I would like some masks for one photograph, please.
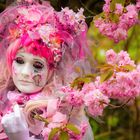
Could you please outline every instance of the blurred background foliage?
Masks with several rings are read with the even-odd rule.
[[[85,11],[84,14],[86,17],[86,21],[88,25],[89,28],[87,38],[88,36],[88,44],[91,50],[92,55],[90,57],[94,71],[96,71],[96,67],[100,64],[106,63],[105,62],[105,52],[109,49],[113,49],[117,52],[118,52],[122,50],[129,51],[127,52],[131,55],[130,56],[137,64],[140,63],[140,26],[136,25],[132,28],[129,31],[127,40],[119,42],[120,43],[116,44],[112,41],[105,37],[100,34],[97,28],[95,28],[93,21],[93,17],[101,13],[104,2],[104,0],[49,0],[51,4],[56,10],[60,10],[62,8],[60,7],[65,7],[67,6],[71,8],[75,11],[76,11],[81,7],[83,7]],[[135,101],[126,106],[126,105],[120,108],[114,109],[116,108],[108,107],[105,111],[103,117],[99,118],[90,118],[90,123],[92,127],[94,134],[95,140],[140,140],[140,97],[139,99],[135,99]],[[9,4],[13,2],[13,0],[0,0],[0,12],[2,12]],[[135,4],[135,0],[126,0],[129,4],[131,2]],[[121,104],[115,101],[112,101],[113,104]]]

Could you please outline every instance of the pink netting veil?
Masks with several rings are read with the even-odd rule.
[[[62,67],[65,71],[67,74],[72,71],[73,67],[81,62],[84,63],[85,55],[89,53],[86,41],[87,26],[85,22],[85,18],[83,14],[83,9],[79,9],[77,13],[67,7],[62,9],[61,11],[55,11],[51,5],[47,2],[43,1],[31,0],[17,0],[19,1],[14,3],[8,7],[0,15],[0,59],[6,63],[6,54],[8,49],[7,61],[10,68],[12,62],[17,51],[23,47],[28,49],[25,50],[30,50],[29,52],[35,55],[38,55],[42,57],[45,57],[50,66],[55,68],[58,72],[61,76]],[[20,40],[18,45],[17,40]],[[45,49],[40,49],[43,48]]]

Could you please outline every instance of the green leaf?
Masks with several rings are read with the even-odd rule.
[[[111,5],[110,3],[110,7],[111,11],[114,11],[115,10],[115,6],[116,4],[115,0],[112,0]]]
[[[48,140],[52,140],[55,135],[59,132],[60,128],[53,128],[49,134],[49,136]]]
[[[89,117],[89,122],[92,129],[95,135],[100,129],[100,127],[98,123],[91,117]]]
[[[84,85],[85,81],[83,78],[79,77],[75,79],[71,84],[71,86],[72,88],[77,87],[77,89],[82,89],[83,85]]]
[[[102,68],[107,67],[107,68],[111,66],[110,64],[104,64],[102,65],[98,65],[97,68]]]
[[[74,133],[76,134],[80,134],[80,130],[73,124],[69,124],[71,123],[67,124],[66,128],[70,130]]]
[[[118,23],[119,21],[119,16],[117,14],[111,13],[110,14],[110,18],[113,22]]]
[[[61,139],[59,140],[69,140],[69,136],[67,132],[62,131],[60,134],[59,138]]]
[[[97,74],[95,74],[91,73],[93,74],[88,74],[84,77],[86,77],[90,78],[94,80],[96,78]]]
[[[101,81],[100,79],[101,83],[111,78],[114,72],[113,70],[109,70],[108,72],[101,74]]]
[[[90,83],[91,82],[91,78],[85,77],[83,79],[84,84],[85,83]]]
[[[121,68],[123,68],[128,71],[131,71],[135,69],[135,67],[131,65],[124,65],[126,66],[121,66]]]
[[[109,70],[113,70],[114,68],[114,66],[110,64],[106,64],[96,67],[99,68],[101,71],[105,72]]]
[[[91,75],[88,75],[84,77],[79,77],[74,80],[71,84],[71,86],[72,88],[77,87],[77,89],[80,89],[80,91],[85,83],[89,83],[93,81],[94,78],[95,80],[95,75],[94,77],[91,73]]]
[[[75,78],[71,84],[71,87],[73,88],[77,87],[76,88],[81,90],[85,83],[89,83],[94,81],[97,75],[98,74],[88,74],[83,77],[79,77]]]

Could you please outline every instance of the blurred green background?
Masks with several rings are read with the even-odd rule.
[[[89,28],[87,37],[88,39],[88,44],[91,50],[92,55],[90,56],[91,60],[91,64],[96,72],[96,68],[99,64],[103,64],[105,61],[105,52],[109,49],[114,49],[117,53],[121,50],[125,50],[129,53],[131,58],[138,64],[140,63],[140,24],[136,25],[132,28],[129,31],[127,40],[119,42],[120,43],[116,44],[112,41],[105,37],[100,34],[97,28],[95,28],[93,21],[93,17],[101,13],[104,2],[103,0],[50,0],[51,5],[57,10],[61,10],[61,7],[65,7],[67,6],[71,8],[76,11],[77,11],[78,8],[83,7],[85,10],[84,14],[85,14],[87,23]],[[102,118],[90,118],[90,123],[94,132],[95,140],[140,140],[140,98],[136,98],[133,103],[129,103],[129,105],[117,109],[109,108],[106,109]],[[11,0],[0,0],[0,12],[2,12],[5,8],[8,5],[13,1]],[[135,0],[126,0],[133,3],[135,3]],[[112,102],[115,104],[119,104],[118,102],[114,101]]]

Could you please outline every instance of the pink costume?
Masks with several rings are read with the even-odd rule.
[[[28,125],[30,133],[30,139],[41,139],[48,140],[48,133],[54,126],[58,127],[56,122],[58,121],[58,124],[65,123],[65,122],[71,111],[71,116],[69,121],[79,127],[81,126],[81,134],[76,136],[71,137],[71,140],[81,139],[82,140],[93,140],[93,136],[92,131],[89,124],[88,119],[85,114],[83,106],[72,109],[72,106],[64,102],[65,96],[61,88],[64,85],[68,85],[77,75],[74,71],[73,73],[74,66],[78,66],[82,65],[82,62],[85,62],[85,55],[88,51],[86,40],[86,36],[87,28],[83,14],[83,10],[81,9],[76,13],[71,10],[67,8],[62,9],[60,12],[56,12],[48,3],[44,2],[40,4],[35,1],[21,1],[9,7],[3,12],[0,15],[0,35],[1,39],[0,46],[0,56],[1,62],[6,63],[8,68],[8,74],[11,73],[12,63],[14,60],[17,52],[23,45],[26,52],[42,57],[46,58],[48,65],[49,70],[53,69],[56,73],[56,75],[53,75],[53,82],[49,82],[46,92],[42,91],[35,93],[31,94],[27,94],[20,92],[13,86],[9,84],[11,79],[7,74],[3,75],[8,82],[0,89],[1,97],[0,106],[1,120],[4,115],[13,112],[13,105],[18,104],[23,110],[28,102],[33,101],[42,100],[46,100],[47,104],[47,109],[43,109],[43,115],[45,118],[49,117],[53,115],[51,119],[53,123],[51,123],[46,127],[43,123],[39,123],[37,121],[35,126]],[[1,125],[0,128],[0,139],[7,139],[7,138]],[[8,54],[7,56],[7,49],[10,47],[15,47],[15,49]],[[6,54],[8,59],[5,58]]]

